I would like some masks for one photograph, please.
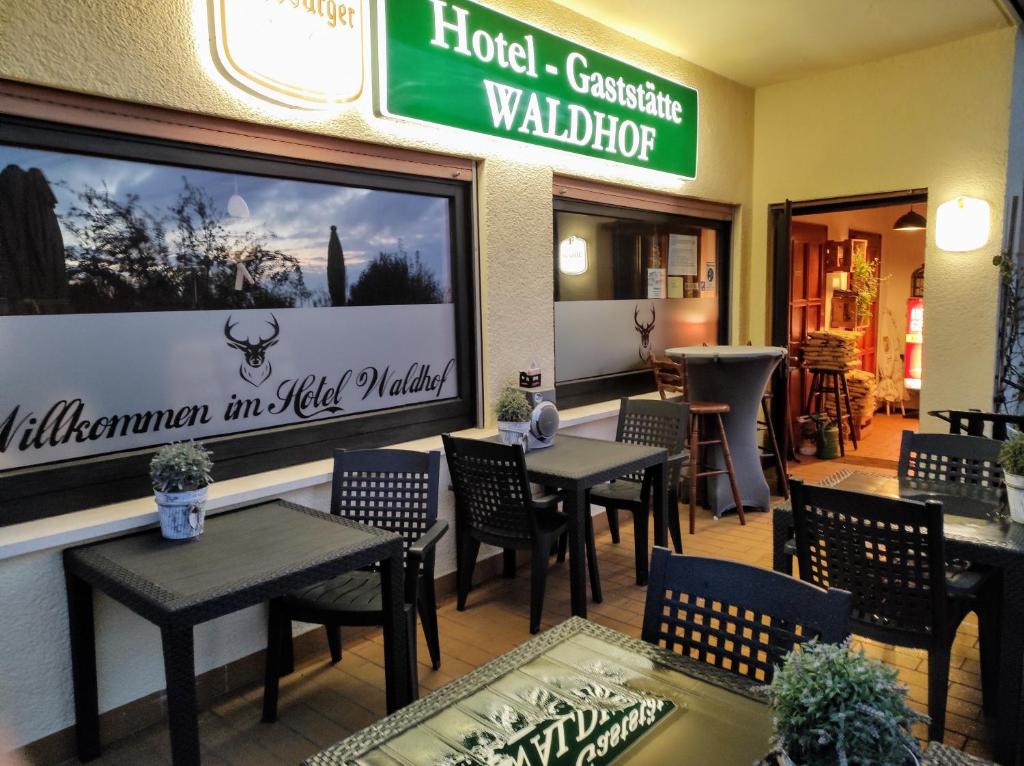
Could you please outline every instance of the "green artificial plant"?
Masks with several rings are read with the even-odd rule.
[[[902,766],[920,755],[918,744],[910,732],[912,724],[928,719],[906,705],[906,688],[897,683],[897,672],[882,662],[868,658],[862,651],[852,651],[848,641],[838,645],[809,641],[788,655],[782,667],[777,669],[768,690],[775,712],[776,743],[798,766]]]
[[[496,413],[498,422],[515,422],[520,423],[529,421],[533,410],[525,394],[512,386],[507,386],[502,392],[496,403]]]
[[[161,492],[185,492],[203,488],[212,482],[210,472],[212,468],[211,453],[200,443],[191,441],[166,444],[158,449],[150,463],[150,473],[154,490]]]
[[[999,454],[999,463],[1005,472],[1017,476],[1024,476],[1024,434],[1018,434],[1003,442]]]

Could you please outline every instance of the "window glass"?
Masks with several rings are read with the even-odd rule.
[[[215,437],[347,417],[359,413],[452,400],[460,397],[453,262],[453,196],[349,184],[287,177],[287,163],[263,164],[280,175],[119,158],[34,146],[0,145],[0,345],[5,373],[0,400],[0,471],[148,447],[174,440]],[[381,185],[403,186],[399,179]]]
[[[563,383],[643,369],[652,351],[661,356],[667,347],[717,342],[719,311],[717,260],[719,231],[715,227],[673,216],[652,214],[635,217],[609,208],[608,214],[570,210],[555,211],[555,262],[556,284],[555,324],[556,346],[556,382]]]

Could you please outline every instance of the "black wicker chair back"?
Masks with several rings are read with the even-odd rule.
[[[679,402],[621,398],[615,441],[666,449],[670,457],[683,452],[686,442],[689,417],[689,408],[686,402]],[[645,472],[641,471],[618,479],[643,483]]]
[[[477,531],[483,541],[499,544],[510,538],[528,542],[536,532],[531,503],[531,493],[524,453],[521,447],[455,437],[445,434],[443,440],[456,500],[459,523]]]
[[[1002,442],[980,436],[971,436],[944,434],[919,434],[903,430],[898,471],[900,478],[928,481],[937,481],[997,488],[1003,487],[1003,471],[997,460]]]
[[[420,539],[437,519],[440,454],[437,450],[426,453],[402,450],[381,449],[360,451],[335,450],[330,513],[392,532],[402,537],[405,552]]]
[[[820,587],[835,587],[851,591],[853,598],[852,622],[854,632],[875,639],[907,646],[927,647],[946,624],[946,591],[942,506],[938,501],[923,503],[794,482],[792,489],[800,578]]]
[[[835,589],[824,590],[786,575],[735,562],[697,557],[673,555],[666,549],[655,547],[653,555],[641,637],[651,643],[763,683],[768,683],[785,655],[797,645],[813,638],[830,643],[839,643],[847,637],[851,603],[850,593]]]

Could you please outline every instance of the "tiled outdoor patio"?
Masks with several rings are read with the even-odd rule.
[[[384,716],[383,647],[380,631],[345,630],[343,662],[333,667],[329,664],[325,641],[321,656],[300,664],[296,673],[282,681],[279,721],[274,725],[260,724],[261,686],[223,697],[201,716],[200,727],[204,764],[293,764]],[[419,646],[421,695],[528,640],[529,571],[524,568],[516,579],[493,579],[472,592],[466,612],[456,611],[454,596],[442,598],[439,606],[442,670],[432,671],[421,639]],[[965,621],[954,645],[945,742],[977,755],[990,756],[991,728],[981,716],[977,624],[972,615]],[[597,539],[605,603],[590,605],[589,618],[625,633],[639,637],[645,591],[634,584],[631,525],[622,525],[622,544],[613,546],[608,531],[599,525]],[[742,528],[734,515],[715,522],[706,511],[699,513],[697,535],[684,537],[685,553],[735,560],[771,568],[771,514],[750,512],[747,525]],[[171,763],[166,727],[160,724],[108,748],[97,763],[104,766]],[[896,666],[909,689],[912,705],[924,712],[927,698],[926,653],[868,643],[867,651]],[[551,627],[569,615],[568,566],[553,563],[548,582],[543,628]],[[813,481],[837,469],[835,461],[794,464],[794,473]],[[868,470],[885,471],[882,461]]]

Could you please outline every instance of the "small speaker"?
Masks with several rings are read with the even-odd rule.
[[[543,402],[549,402],[553,405],[557,405],[556,398],[555,389],[551,387],[543,388],[529,388],[519,387],[518,389],[525,395],[531,407],[536,407]]]

